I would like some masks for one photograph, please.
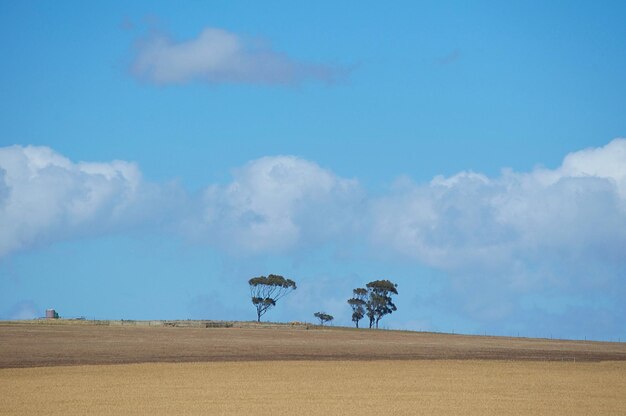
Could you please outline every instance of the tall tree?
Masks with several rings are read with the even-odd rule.
[[[369,319],[369,327],[372,328],[373,324],[377,328],[382,317],[397,310],[397,308],[393,301],[391,296],[394,294],[398,295],[396,284],[388,280],[378,280],[370,282],[366,286],[368,293],[368,298],[365,307],[367,315]]]
[[[257,321],[260,322],[261,317],[270,309],[275,306],[277,301],[292,291],[296,289],[296,283],[290,279],[285,279],[283,276],[271,274],[269,275],[256,277],[249,280],[250,293],[252,302],[256,309],[257,313]]]
[[[323,326],[325,322],[329,322],[333,320],[335,318],[331,315],[327,314],[324,312],[316,312],[315,314],[314,312],[314,316],[320,320],[320,324]]]
[[[363,288],[357,288],[353,290],[353,297],[347,301],[353,311],[352,316],[352,320],[355,324],[356,328],[359,328],[359,321],[365,316],[365,312],[366,301],[368,293],[367,289]]]

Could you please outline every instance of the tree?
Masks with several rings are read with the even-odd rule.
[[[270,309],[275,306],[277,301],[291,292],[296,289],[296,284],[293,280],[284,278],[283,276],[270,274],[271,275],[255,277],[249,280],[251,299],[257,311],[257,321],[260,322],[262,316]]]
[[[391,295],[394,294],[398,294],[397,289],[397,285],[388,280],[378,280],[370,282],[366,286],[368,292],[368,296],[365,307],[367,315],[369,319],[369,327],[372,328],[373,324],[377,329],[380,320],[384,316],[397,310],[397,306],[393,303]]]
[[[365,316],[365,312],[366,301],[368,293],[367,289],[361,288],[357,288],[353,290],[353,297],[347,301],[353,311],[352,316],[352,321],[355,322],[356,328],[360,327],[359,326],[359,321]]]
[[[320,320],[320,324],[323,326],[325,322],[329,322],[333,320],[335,318],[331,315],[327,314],[323,312],[317,312],[313,314],[315,315],[314,316]]]

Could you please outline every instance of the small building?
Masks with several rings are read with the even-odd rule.
[[[53,309],[47,309],[46,312],[46,319],[58,319],[59,317],[58,313]]]

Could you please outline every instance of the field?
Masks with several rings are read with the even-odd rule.
[[[176,414],[197,415],[413,415],[417,414],[510,415],[518,414],[537,415],[623,415],[626,402],[626,362],[587,363],[480,361],[337,361],[301,361],[185,363],[179,364],[164,363],[98,366],[56,367],[0,370],[0,415],[102,415],[119,414],[172,415]]]
[[[131,325],[0,323],[0,415],[42,414],[55,415],[155,414],[274,415],[304,414],[309,415],[450,414],[487,415],[540,414],[550,415],[623,414],[626,407],[626,345],[621,343],[608,343],[468,336],[394,331],[360,331],[336,328],[321,329],[304,325],[242,325],[230,328],[214,328]]]
[[[626,360],[626,343],[570,341],[540,339],[472,336],[401,331],[375,331],[344,328],[323,328],[303,324],[287,325],[236,323],[234,327],[216,327],[206,328],[198,322],[153,322],[150,327],[144,323],[97,323],[74,321],[45,321],[28,323],[0,323],[0,368],[90,364],[109,364],[163,362],[250,361],[287,360],[363,360],[470,359],[560,361],[595,361]],[[205,323],[216,326],[220,323]]]

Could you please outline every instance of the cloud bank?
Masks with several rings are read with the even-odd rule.
[[[47,147],[13,146],[0,149],[0,239],[0,258],[15,252],[45,245],[58,241],[87,236],[95,236],[114,231],[124,230],[156,219],[155,206],[163,206],[154,202],[168,202],[168,186],[153,186],[144,182],[140,171],[134,163],[115,161],[104,163],[83,162],[75,163]]]
[[[609,317],[611,328],[618,324],[614,318],[626,293],[626,139],[616,139],[605,146],[569,153],[556,169],[536,168],[529,172],[504,171],[496,178],[473,172],[464,172],[418,184],[406,178],[400,179],[382,196],[369,196],[358,180],[341,177],[311,161],[289,155],[258,158],[235,170],[230,183],[209,185],[197,196],[170,185],[145,182],[137,165],[122,160],[103,163],[74,162],[46,147],[0,147],[0,258],[65,240],[146,227],[238,256],[287,255],[339,243],[347,246],[368,245],[370,259],[412,262],[441,271],[445,281],[440,294],[415,300],[433,310],[453,311],[458,317],[486,322],[502,322],[509,317],[523,315],[537,322],[587,310],[599,317]],[[594,327],[588,318],[586,328]]]
[[[407,180],[397,183],[392,193],[373,202],[371,238],[375,245],[388,245],[397,253],[438,268],[453,271],[476,267],[483,269],[509,267],[524,259],[535,260],[549,256],[571,264],[578,263],[582,254],[585,262],[592,260],[603,263],[620,263],[626,252],[626,155],[626,140],[618,139],[601,148],[584,150],[567,155],[560,167],[554,170],[539,168],[527,173],[504,171],[500,177],[492,178],[474,172],[462,172],[450,177],[437,177],[427,184],[415,184]]]
[[[184,41],[176,41],[162,34],[154,34],[138,42],[131,72],[139,79],[162,85],[171,84],[180,84],[196,81],[213,84],[230,83],[263,84],[296,84],[308,81],[335,82],[345,74],[345,70],[327,65],[308,63],[294,59],[285,54],[275,51],[258,41],[246,39],[234,33],[216,28],[205,28],[197,38]]]
[[[499,177],[491,178],[479,173],[464,172],[448,177],[436,177],[429,183],[417,184],[406,178],[398,180],[384,196],[369,197],[357,179],[343,178],[311,161],[293,156],[262,157],[234,170],[232,181],[224,185],[207,185],[199,197],[167,185],[146,182],[136,164],[124,161],[75,163],[47,147],[13,146],[0,149],[0,256],[36,244],[41,240],[57,241],[56,235],[71,237],[89,229],[95,233],[142,224],[154,225],[173,215],[177,229],[197,240],[218,247],[223,244],[258,253],[288,250],[300,245],[325,243],[342,236],[365,237],[378,250],[386,246],[386,252],[445,270],[454,271],[470,268],[495,269],[526,259],[538,259],[548,254],[575,263],[581,255],[605,264],[622,263],[626,243],[626,139],[617,139],[602,147],[569,153],[557,169],[537,168],[530,172],[504,171]],[[167,209],[158,211],[151,207],[156,202]]]
[[[568,154],[559,168],[553,169],[538,168],[526,173],[506,171],[494,179],[475,172],[462,172],[450,177],[436,177],[428,184],[416,184],[408,180],[400,181],[390,194],[372,202],[370,238],[374,247],[387,248],[389,256],[410,259],[446,272],[449,278],[446,288],[438,296],[446,302],[441,308],[456,309],[458,315],[486,320],[496,320],[525,312],[519,303],[524,296],[540,293],[545,294],[544,304],[580,304],[591,300],[607,303],[606,294],[614,300],[626,293],[626,140],[617,139],[603,147]]]

